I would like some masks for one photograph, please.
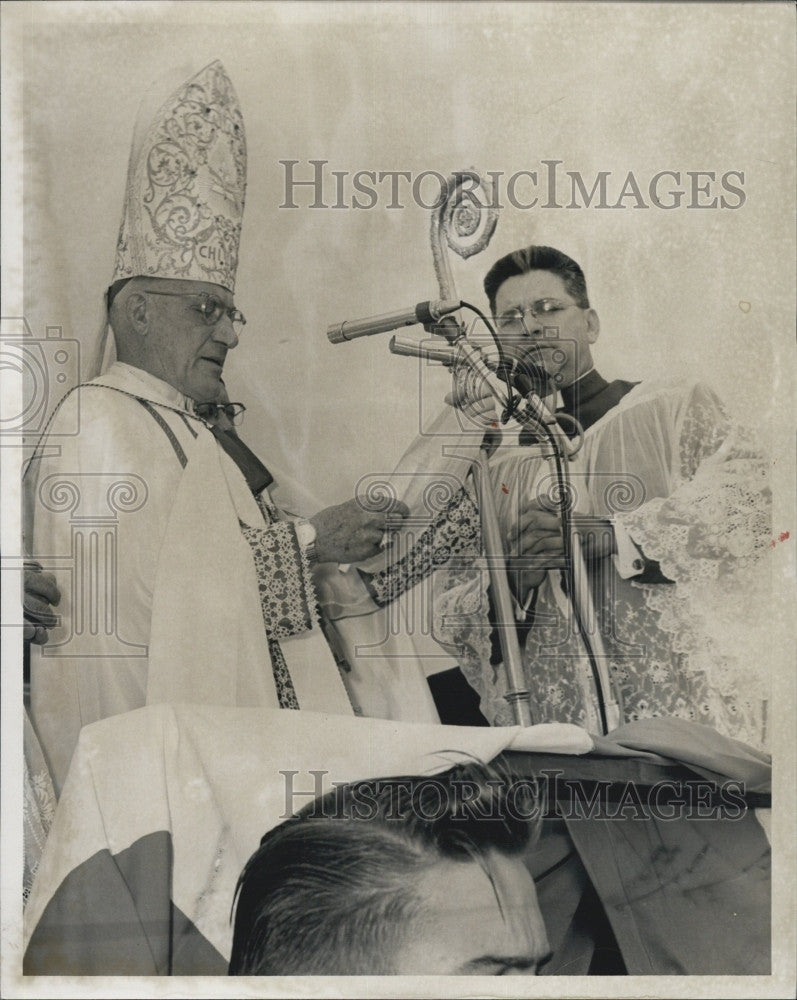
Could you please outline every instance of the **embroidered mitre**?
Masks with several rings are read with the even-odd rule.
[[[216,283],[234,292],[246,183],[246,146],[244,126],[238,98],[221,62],[216,60],[179,86],[152,116],[144,111],[140,113],[129,164],[125,202],[112,281],[137,276],[196,280]]]

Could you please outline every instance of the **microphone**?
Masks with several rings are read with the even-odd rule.
[[[405,337],[401,335],[394,335],[391,339],[389,347],[391,353],[400,356],[413,356],[440,362],[451,367],[456,361],[458,356],[457,349],[444,342],[437,343],[431,342],[421,342],[409,337]]]
[[[541,366],[527,358],[523,358],[521,361],[513,360],[503,362],[497,369],[498,376],[526,398],[531,392],[543,399],[553,394],[554,390],[553,382],[548,372]]]
[[[530,425],[544,425],[556,441],[562,453],[572,459],[581,447],[581,440],[572,441],[566,434],[544,401],[554,390],[553,382],[548,372],[541,366],[526,358],[519,362],[507,362],[500,366],[496,375],[524,396],[515,414],[520,423]]]
[[[434,324],[445,315],[457,311],[461,306],[461,302],[452,300],[428,300],[409,308],[373,317],[348,321],[330,325],[327,330],[327,337],[331,343],[336,344],[362,337],[369,336],[420,323],[424,326]]]

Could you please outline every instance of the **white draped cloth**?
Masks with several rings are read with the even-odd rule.
[[[291,522],[267,518],[268,504],[258,505],[238,468],[220,447],[207,426],[189,414],[190,402],[172,387],[138,369],[116,362],[105,374],[67,396],[52,420],[26,476],[27,548],[57,578],[62,594],[60,627],[53,629],[47,646],[33,649],[31,668],[31,716],[58,791],[62,784],[81,728],[89,723],[153,703],[178,701],[232,706],[278,708],[287,687],[291,706],[350,716],[352,707],[333,656],[318,625],[312,575]]]
[[[665,715],[708,723],[721,732],[759,747],[766,744],[769,689],[766,649],[771,586],[769,553],[772,547],[768,459],[749,431],[730,420],[720,400],[706,385],[664,380],[639,384],[586,431],[583,448],[570,465],[576,513],[613,520],[619,537],[628,536],[647,560],[656,560],[669,583],[642,583],[618,571],[617,557],[599,560],[590,569],[592,591],[609,665],[623,695],[626,721]],[[535,721],[569,721],[594,730],[598,726],[593,678],[556,571],[551,571],[538,589],[522,658]],[[475,562],[469,569],[435,574],[435,634],[455,654],[469,682],[480,694],[483,713],[495,724],[510,723],[503,666],[492,663],[487,594],[489,574]],[[553,495],[549,464],[517,444],[500,446],[491,461],[492,491],[503,528],[508,529],[517,513],[518,498]]]
[[[591,736],[577,727],[556,725],[494,730],[434,725],[396,725],[389,721],[331,717],[305,711],[289,718],[284,712],[181,705],[151,707],[91,726],[83,732],[26,914],[26,940],[30,936],[49,902],[73,869],[104,850],[116,855],[154,831],[169,831],[174,848],[172,883],[161,888],[225,959],[229,958],[232,934],[230,910],[239,873],[265,833],[317,795],[328,793],[337,783],[376,777],[432,775],[465,760],[489,761],[505,750],[575,755],[587,754],[594,748]],[[72,943],[89,929],[79,921],[97,917],[83,911],[67,932]],[[134,941],[141,928],[120,925],[120,933]],[[139,886],[147,883],[147,871],[136,876]],[[123,888],[135,896],[137,884]],[[57,949],[50,961],[58,964]]]

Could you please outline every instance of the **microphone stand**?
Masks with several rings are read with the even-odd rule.
[[[500,526],[490,486],[490,475],[488,457],[483,445],[473,467],[476,474],[477,494],[482,526],[482,541],[490,575],[492,597],[497,615],[496,625],[498,629],[504,667],[507,679],[507,690],[504,698],[511,706],[516,724],[526,727],[533,724],[529,691],[526,685],[515,617],[515,605],[508,581]]]
[[[529,692],[526,686],[515,616],[515,604],[508,580],[501,530],[490,485],[490,473],[486,446],[483,442],[472,464],[482,529],[482,548],[490,576],[491,593],[498,618],[496,623],[508,685],[505,698],[512,708],[515,723],[525,727],[533,724]],[[456,348],[441,341],[441,345],[425,343],[398,335],[391,338],[390,351],[395,355],[420,357],[452,366],[467,356],[474,362],[481,354],[479,348],[474,348],[475,355],[468,350],[473,346],[463,341],[465,333],[457,325]],[[428,333],[433,329],[426,326]],[[485,370],[492,373],[485,365]]]
[[[430,245],[441,298],[448,300],[459,300],[444,242],[461,257],[467,258],[481,251],[489,242],[497,221],[497,211],[493,207],[492,192],[487,182],[473,170],[450,175],[447,184],[447,196],[431,214]],[[529,692],[525,684],[521,653],[514,613],[514,603],[509,584],[499,522],[491,493],[487,456],[482,447],[474,464],[477,497],[481,514],[483,548],[489,569],[492,595],[499,616],[498,629],[503,662],[507,677],[508,689],[505,698],[511,706],[516,724],[526,727],[533,724]],[[454,313],[459,334],[456,338],[456,344],[449,347],[453,360],[458,360],[471,345],[467,342],[461,317]],[[478,196],[479,190],[485,198],[483,202]]]
[[[562,569],[562,585],[573,613],[575,624],[589,661],[594,683],[601,729],[605,734],[618,727],[623,719],[622,698],[618,683],[612,677],[608,667],[608,659],[600,633],[579,533],[571,513],[569,499],[572,494],[568,472],[568,460],[572,460],[581,446],[581,441],[568,451],[561,448],[562,439],[550,435],[547,428],[532,411],[531,415],[521,415],[521,422],[535,429],[541,456],[554,465],[559,497],[560,518],[562,527],[565,559]],[[527,398],[532,399],[533,391]]]
[[[604,734],[619,725],[622,715],[619,687],[610,676],[606,653],[598,630],[578,533],[574,527],[568,504],[570,493],[566,466],[581,446],[582,440],[571,441],[551,413],[531,391],[520,404],[515,414],[522,422],[537,428],[544,458],[554,462],[561,489],[560,505],[565,553],[564,580],[577,627],[589,658],[596,689],[601,726]],[[498,220],[490,185],[473,170],[452,174],[448,179],[447,196],[431,214],[430,243],[441,299],[459,300],[444,243],[464,259],[483,250],[489,242]],[[499,615],[499,637],[507,676],[508,690],[505,697],[512,707],[516,722],[523,726],[531,724],[530,696],[526,688],[499,524],[489,485],[487,458],[482,450],[475,466],[485,548],[490,571],[492,591]],[[490,389],[503,408],[507,387],[488,366],[479,347],[469,342],[461,318],[456,313],[457,329],[445,328],[445,338],[456,351],[456,361],[466,363]]]
[[[569,508],[570,486],[568,463],[580,449],[582,441],[569,439],[550,411],[533,391],[515,407],[513,415],[519,422],[536,433],[539,456],[555,466],[565,556],[562,568],[564,588],[573,612],[576,627],[590,662],[595,685],[601,729],[604,734],[617,727],[622,719],[620,690],[608,671],[608,660],[598,628],[580,537]],[[505,698],[512,707],[516,723],[525,726],[532,725],[530,696],[525,680],[515,618],[515,602],[508,582],[501,530],[490,485],[490,474],[487,454],[483,446],[473,464],[482,528],[483,549],[488,568],[507,683]],[[448,364],[465,364],[491,392],[503,408],[508,387],[488,365],[480,347],[468,341],[463,328],[449,325],[444,328],[448,346],[421,343],[402,337],[392,337],[390,348],[393,354],[418,356]]]

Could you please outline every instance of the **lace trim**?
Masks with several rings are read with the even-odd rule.
[[[723,732],[757,746],[765,745],[771,682],[760,653],[765,639],[761,626],[768,620],[768,596],[771,585],[768,555],[771,550],[771,493],[768,482],[769,467],[747,431],[737,427],[701,465],[694,477],[665,499],[658,499],[622,517],[623,524],[646,554],[659,559],[663,573],[678,583],[675,588],[640,587],[646,607],[675,654],[680,656],[683,671],[696,683],[705,679],[704,691],[695,703],[679,706],[679,714],[712,719]],[[685,468],[697,453],[685,423],[682,444]],[[712,429],[707,439],[711,448],[717,438]]]
[[[287,664],[279,644],[276,640],[270,638],[268,642],[279,705],[281,709],[299,710],[300,707]]]
[[[283,639],[311,629],[316,619],[317,605],[309,564],[296,536],[295,529],[290,522],[281,521],[264,528],[251,527],[241,523],[241,531],[251,548],[258,579],[258,588],[266,633],[270,639]]]
[[[502,666],[490,667],[492,625],[489,619],[489,602],[487,592],[489,577],[488,570],[477,563],[471,567],[459,570],[438,571],[433,578],[434,609],[433,620],[433,638],[455,657],[468,683],[480,696],[482,713],[492,725],[514,725],[514,720],[510,707],[504,698],[506,687]]]
[[[720,732],[758,747],[766,746],[768,687],[760,672],[760,644],[757,657],[753,655],[754,641],[748,640],[751,655],[729,656],[727,621],[707,629],[704,617],[694,615],[695,599],[682,597],[674,587],[647,586],[621,581],[606,592],[600,608],[604,627],[610,623],[614,635],[604,639],[611,671],[622,691],[626,721],[659,716],[672,716],[712,725]],[[525,680],[530,692],[533,721],[567,721],[596,730],[597,715],[592,676],[574,628],[559,609],[548,580],[540,589],[536,612],[537,624],[529,630],[523,654]],[[490,664],[491,646],[485,581],[474,571],[451,574],[450,589],[435,594],[435,638],[454,654],[468,682],[481,697],[481,711],[494,726],[515,723],[504,697],[507,687],[503,664]],[[727,618],[743,613],[734,602]],[[741,623],[750,620],[742,614]]]
[[[703,386],[696,387],[683,420],[680,433],[680,473],[683,480],[692,479],[704,458],[716,454],[731,431],[731,424],[722,402]]]
[[[375,601],[381,608],[394,601],[404,593],[426,578],[437,568],[458,557],[473,557],[479,553],[481,538],[479,512],[477,506],[463,487],[445,508],[424,531],[407,554],[383,571],[374,575],[369,582]]]

